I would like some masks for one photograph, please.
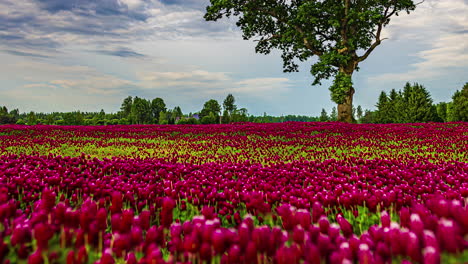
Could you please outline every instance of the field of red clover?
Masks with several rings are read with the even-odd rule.
[[[358,125],[337,123],[303,123],[257,124],[246,123],[227,125],[63,127],[57,126],[0,126],[0,263],[52,264],[171,263],[321,264],[376,263],[468,263],[468,123],[427,124]]]

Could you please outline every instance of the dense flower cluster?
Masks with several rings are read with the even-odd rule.
[[[1,149],[4,155],[0,156],[0,263],[143,263],[254,263],[297,264],[388,263],[468,263],[468,166],[466,152],[458,154],[455,150],[467,150],[466,124],[428,125],[357,126],[330,124],[290,124],[282,125],[273,124],[213,126],[214,131],[210,134],[202,127],[151,127],[76,128],[76,134],[69,146],[84,150],[121,149],[128,144],[143,152],[158,148],[157,142],[165,142],[161,147],[175,152],[168,156],[156,151],[144,158],[135,155],[107,158],[97,155],[80,154],[73,157],[60,155],[67,151],[63,137],[73,132],[68,128],[40,126],[29,130],[12,126],[0,127]],[[216,156],[202,149],[209,146],[218,151],[232,148],[233,152]],[[364,158],[354,156],[359,148],[364,152]],[[286,149],[288,153],[274,152],[271,148]],[[388,131],[386,135],[377,136],[375,130]],[[34,153],[19,153],[28,146]],[[344,145],[355,149],[346,151],[338,140],[342,140]],[[401,150],[392,149],[399,142],[403,146]],[[251,158],[257,152],[262,158]],[[49,155],[39,155],[47,149]]]
[[[418,160],[436,163],[440,161],[454,161],[468,162],[468,126],[464,123],[395,124],[381,125],[364,124],[360,125],[337,123],[293,123],[267,124],[197,125],[171,126],[99,126],[95,127],[81,126],[8,126],[0,126],[0,154],[15,154],[78,156],[82,153],[100,158],[125,157],[152,158],[164,158],[173,162],[199,164],[209,162],[226,162],[241,163],[249,159],[252,163],[270,164],[303,160],[323,161],[329,159],[345,159],[349,157],[358,157],[363,159]]]

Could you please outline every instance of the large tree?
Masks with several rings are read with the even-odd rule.
[[[268,54],[274,49],[282,50],[283,67],[285,72],[299,71],[297,61],[305,61],[314,56],[318,57],[311,67],[311,73],[315,78],[313,85],[320,84],[323,79],[335,78],[330,88],[332,100],[338,104],[338,121],[353,122],[352,109],[353,96],[355,91],[352,82],[352,74],[359,69],[358,64],[365,60],[382,41],[381,34],[384,27],[390,22],[390,18],[402,11],[409,12],[415,9],[416,4],[411,0],[210,0],[211,4],[207,9],[204,19],[215,21],[223,17],[238,16],[237,26],[241,28],[244,39],[256,38],[257,42],[256,49],[258,53]]]

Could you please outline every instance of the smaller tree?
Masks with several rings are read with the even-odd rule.
[[[332,109],[330,115],[330,121],[337,121],[337,112],[336,107],[332,107]]]
[[[361,105],[358,105],[356,109],[356,115],[358,120],[362,120],[361,119],[363,115],[363,111]]]
[[[436,105],[436,107],[437,115],[441,118],[443,122],[447,122],[447,103],[445,102],[440,102],[440,103]]]
[[[323,107],[321,113],[321,114],[319,118],[320,123],[321,122],[325,122],[329,121],[329,118],[327,113],[325,109]]]
[[[159,112],[159,115],[158,120],[160,125],[164,125],[168,124],[168,120],[167,113],[165,112],[161,112],[163,111]]]
[[[388,117],[388,99],[387,94],[383,91],[382,91],[379,96],[378,101],[376,105],[377,109],[375,118],[378,123],[390,123],[391,121]]]
[[[158,97],[158,98],[153,99],[150,104],[151,114],[152,118],[153,118],[155,123],[158,123],[159,121],[160,112],[167,112],[166,105],[163,99]]]
[[[120,110],[121,108],[122,115],[124,118],[128,118],[131,112],[133,102],[133,98],[130,96],[129,96],[123,100],[122,104]]]
[[[231,121],[231,117],[226,109],[225,111],[224,109],[223,114],[221,120],[222,124],[229,124]]]
[[[403,93],[403,101],[406,106],[403,112],[405,118],[404,122],[408,123],[419,122],[427,122],[435,120],[434,111],[432,108],[433,102],[431,97],[429,93],[425,87],[417,83],[413,85],[407,83],[404,88]]]
[[[213,112],[213,116],[215,116],[216,120],[219,120],[220,119],[221,107],[217,101],[213,99],[211,99],[204,103],[204,105],[203,108],[200,113],[200,118],[203,119],[203,117],[209,116],[211,112],[212,114]]]
[[[223,107],[225,111],[226,109],[229,114],[230,115],[234,114],[233,113],[237,108],[237,106],[235,104],[235,99],[233,95],[232,94],[228,94],[228,95],[225,99],[223,103]]]
[[[36,115],[32,110],[28,115],[27,124],[28,125],[36,125],[38,122]]]
[[[466,83],[462,89],[461,91],[456,91],[452,97],[453,101],[452,100],[453,108],[454,121],[463,121],[467,122],[468,120],[468,83]]]

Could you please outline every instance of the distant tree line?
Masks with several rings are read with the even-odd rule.
[[[454,93],[450,102],[441,102],[435,105],[429,92],[423,85],[416,83],[412,84],[406,83],[402,90],[398,90],[392,89],[388,94],[382,90],[376,104],[376,110],[363,110],[361,106],[357,106],[357,108],[353,108],[353,115],[356,119],[358,123],[404,123],[427,122],[446,122],[463,121],[468,122],[468,82],[463,86],[462,90]],[[329,115],[323,108],[318,121],[336,121],[337,115],[335,106]]]
[[[120,110],[116,113],[106,113],[103,109],[99,112],[83,112],[79,111],[67,112],[37,113],[32,111],[28,113],[19,113],[18,108],[10,111],[4,106],[0,108],[0,124],[19,124],[34,125],[38,124],[57,125],[114,125],[137,124],[212,124],[221,123],[225,124],[235,122],[249,122],[249,116],[246,108],[238,108],[233,95],[229,94],[223,102],[222,107],[217,100],[211,99],[204,103],[203,107],[200,112],[184,114],[178,105],[172,109],[168,109],[163,99],[158,97],[151,100],[141,98],[137,96],[133,97],[129,96],[123,100]]]
[[[0,124],[22,124],[33,125],[37,124],[60,125],[101,125],[146,124],[226,124],[235,122],[275,123],[292,121],[305,122],[319,122],[336,121],[338,117],[337,108],[333,107],[329,113],[323,108],[319,117],[290,115],[282,116],[272,116],[265,113],[261,116],[249,115],[246,108],[238,108],[234,95],[230,94],[224,99],[222,106],[216,99],[211,99],[205,102],[200,112],[184,114],[179,106],[168,109],[163,99],[158,97],[151,100],[129,96],[123,100],[120,109],[117,113],[106,113],[103,109],[99,112],[83,112],[79,111],[69,112],[37,113],[33,112],[25,113],[20,113],[18,109],[9,110],[4,106],[0,108]],[[388,93],[381,91],[374,111],[364,109],[359,105],[352,108],[352,113],[358,123],[396,123],[468,121],[468,83],[465,84],[461,90],[454,93],[450,102],[434,103],[429,92],[423,85],[406,83],[402,91],[393,89]]]

